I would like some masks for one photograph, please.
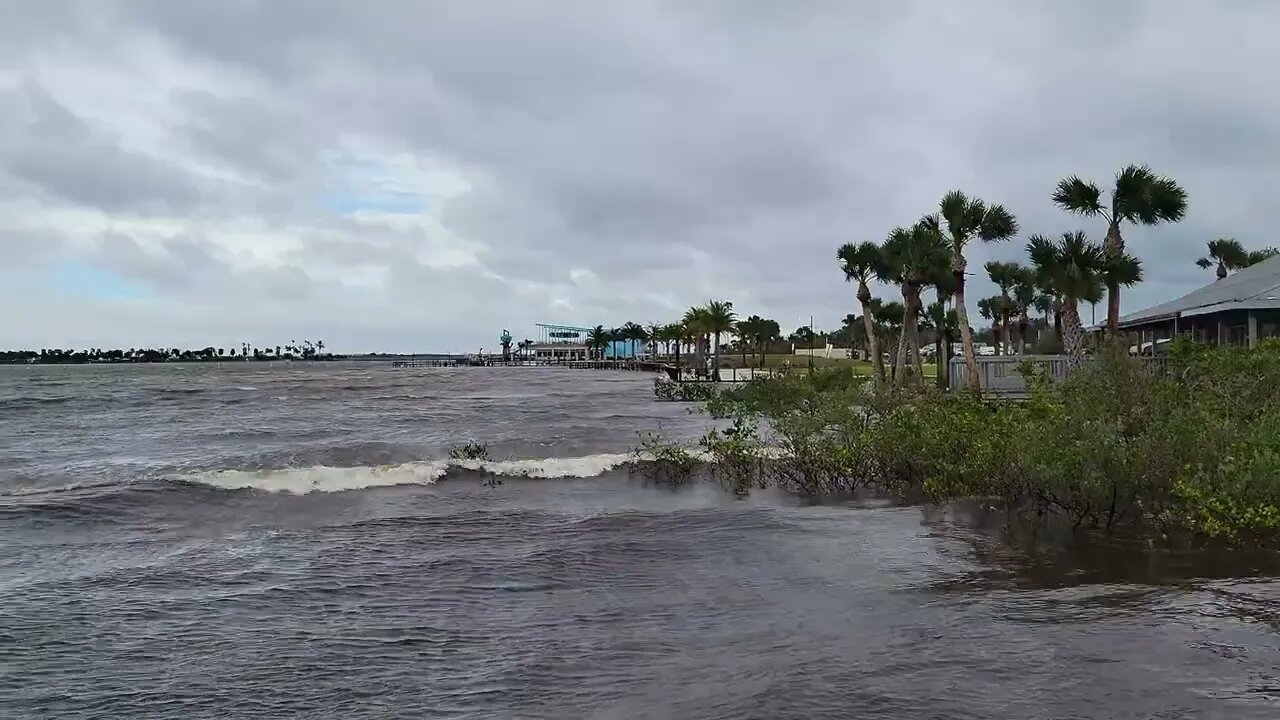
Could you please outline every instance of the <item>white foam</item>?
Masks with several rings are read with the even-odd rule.
[[[596,454],[580,457],[555,457],[542,459],[494,460],[463,460],[453,461],[452,466],[475,471],[483,471],[502,476],[537,478],[595,477],[631,461],[634,457],[629,454]]]
[[[312,466],[314,467],[255,471],[228,470],[194,474],[182,479],[229,490],[253,489],[274,493],[286,493],[300,495],[316,492],[340,492],[375,487],[384,487],[400,485],[424,485],[433,483],[447,471],[447,464],[442,462],[423,462],[392,465],[348,467]]]
[[[415,462],[393,465],[346,467],[319,466],[255,471],[227,470],[192,474],[181,479],[228,490],[253,489],[269,492],[300,495],[316,492],[336,492],[401,485],[426,485],[434,483],[454,468],[511,477],[546,478],[595,477],[634,460],[631,454],[597,454],[580,457],[558,457],[538,459],[494,460],[459,460]]]

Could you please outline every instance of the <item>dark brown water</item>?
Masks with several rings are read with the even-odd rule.
[[[321,366],[288,368],[0,368],[0,707],[5,717],[950,718],[1280,718],[1280,583],[1270,579],[1267,556],[1148,553],[1106,544],[1016,546],[925,509],[806,504],[765,491],[741,501],[706,483],[674,490],[653,487],[618,464],[640,428],[693,438],[707,423],[683,406],[655,403],[645,375],[539,370],[394,371],[388,368]],[[495,488],[489,474],[444,463],[445,449],[468,438],[486,441],[506,461],[481,468],[510,476]]]

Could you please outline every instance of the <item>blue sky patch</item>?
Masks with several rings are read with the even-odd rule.
[[[425,197],[413,193],[379,192],[364,193],[335,191],[327,193],[321,197],[322,206],[337,214],[348,215],[363,211],[397,214],[421,214],[427,209],[428,205]]]
[[[67,294],[84,296],[94,299],[136,299],[150,296],[151,292],[146,288],[113,272],[75,261],[62,261],[51,271],[53,288]]]

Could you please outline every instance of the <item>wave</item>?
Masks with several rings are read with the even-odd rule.
[[[302,495],[319,492],[328,493],[404,485],[430,485],[451,474],[484,473],[505,477],[546,479],[595,477],[636,461],[635,455],[610,453],[573,457],[557,457],[538,459],[489,460],[447,460],[425,461],[386,465],[349,467],[319,466],[254,471],[240,470],[224,470],[191,474],[178,478],[182,481],[229,490],[254,490],[272,493]]]

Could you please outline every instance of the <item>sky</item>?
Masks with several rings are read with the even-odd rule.
[[[1148,281],[1124,295],[1125,312],[1166,300],[1214,278],[1193,264],[1213,237],[1236,237],[1251,249],[1280,243],[1269,229],[1276,204],[1280,103],[1273,72],[1280,64],[1280,2],[887,0],[883,2],[382,0],[43,0],[7,4],[0,35],[0,347],[272,346],[311,337],[337,352],[492,351],[502,330],[534,338],[534,322],[581,325],[667,322],[707,299],[730,299],[738,312],[775,318],[787,332],[810,320],[830,329],[859,307],[834,258],[842,242],[876,240],[934,210],[943,194],[956,188],[1011,209],[1023,228],[1017,240],[972,248],[970,302],[995,292],[980,267],[988,259],[1021,259],[1027,235],[1080,229],[1101,240],[1103,222],[1064,214],[1048,200],[1057,180],[1072,173],[1106,184],[1127,163],[1145,163],[1188,189],[1190,210],[1181,224],[1126,231],[1128,248],[1143,260]]]

